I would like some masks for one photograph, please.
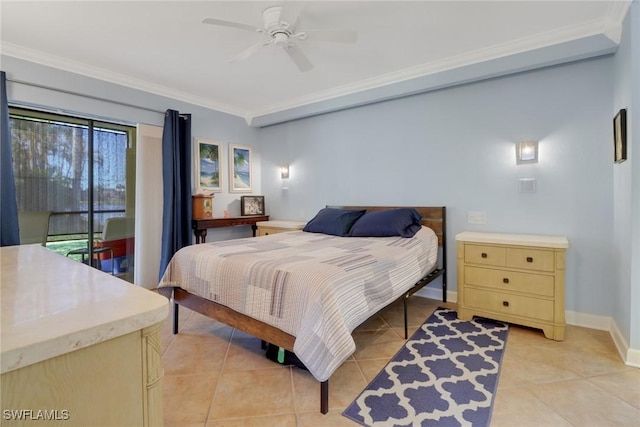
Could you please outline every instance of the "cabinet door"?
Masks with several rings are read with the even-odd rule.
[[[20,369],[2,374],[2,396],[3,408],[27,409],[34,408],[66,410],[69,418],[69,425],[105,427],[118,426],[146,426],[144,412],[144,389],[146,385],[142,364],[141,331],[128,334],[30,365]],[[155,406],[161,411],[154,419],[162,421],[162,400]],[[35,420],[32,425],[48,425]],[[66,424],[63,419],[59,425]]]

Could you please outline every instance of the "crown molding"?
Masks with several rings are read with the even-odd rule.
[[[623,26],[623,22],[630,8],[632,1],[630,0],[617,0],[619,1],[610,0],[607,12],[604,18],[604,28],[603,33],[618,45],[621,41]]]
[[[441,59],[424,64],[304,96],[293,100],[250,111],[241,111],[231,106],[215,102],[209,99],[124,75],[5,42],[1,44],[3,54],[36,63],[196,105],[243,118],[249,126],[259,127],[403,96],[511,73],[614,52],[620,41],[623,21],[631,4],[628,0],[618,1],[610,0],[606,16],[576,25],[562,28]]]
[[[180,101],[204,107],[239,117],[245,117],[244,113],[230,106],[213,102],[211,100],[135,78],[113,72],[97,67],[59,57],[51,54],[6,42],[0,44],[2,54],[8,56],[73,73],[142,91]]]
[[[605,18],[610,21],[615,23],[622,24],[631,5],[634,0],[610,0],[607,12]]]
[[[604,32],[612,27],[610,18],[603,18],[575,25],[461,54],[374,78],[312,94],[289,103],[282,103],[250,114],[247,123],[251,126],[259,127],[379,101],[452,86],[459,84],[571,61],[612,53],[616,50],[618,44]],[[366,93],[375,94],[367,99]]]
[[[395,72],[360,81],[353,84],[339,86],[323,92],[318,92],[284,103],[271,105],[270,107],[248,113],[250,118],[276,113],[280,111],[298,108],[312,103],[328,101],[340,97],[434,74],[474,64],[538,49],[597,34],[602,33],[604,28],[604,19],[598,19],[574,26],[567,27],[532,36],[519,39],[466,53],[445,58]]]

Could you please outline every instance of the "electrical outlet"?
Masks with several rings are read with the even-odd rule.
[[[486,212],[482,211],[469,211],[468,214],[468,223],[471,224],[486,224],[487,222]]]

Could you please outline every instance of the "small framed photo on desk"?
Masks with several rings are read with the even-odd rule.
[[[264,196],[241,196],[241,216],[258,215],[265,215],[265,205]]]

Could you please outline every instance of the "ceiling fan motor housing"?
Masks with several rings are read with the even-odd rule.
[[[272,6],[265,9],[262,14],[265,29],[269,32],[273,39],[273,43],[277,46],[285,48],[289,46],[289,40],[291,33],[289,29],[290,25],[286,22],[280,21],[282,10],[282,6]]]

